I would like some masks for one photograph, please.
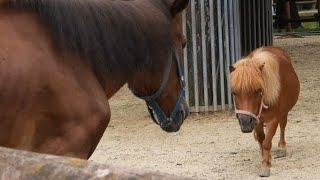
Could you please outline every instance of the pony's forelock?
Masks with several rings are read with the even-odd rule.
[[[235,69],[230,75],[230,79],[231,87],[232,91],[236,93],[248,93],[256,91],[261,89],[262,90],[264,89],[264,85],[263,80],[262,73],[257,63],[251,60],[251,59],[246,58],[239,61],[234,65]]]
[[[278,61],[276,56],[267,51],[263,51],[263,47],[254,53],[252,57],[247,57],[237,62],[234,66],[235,70],[230,73],[230,82],[232,91],[239,93],[250,93],[259,90],[261,90],[263,94],[265,103],[269,105],[276,103],[279,96],[280,90],[280,83],[279,66]],[[259,68],[263,65],[262,70]]]

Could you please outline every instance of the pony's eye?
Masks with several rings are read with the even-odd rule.
[[[256,96],[260,96],[262,92],[260,89],[258,90],[256,90],[255,93]]]

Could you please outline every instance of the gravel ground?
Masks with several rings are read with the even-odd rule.
[[[233,114],[226,112],[222,112],[203,114],[192,114],[184,124],[178,134],[166,134],[148,118],[144,102],[132,96],[125,86],[110,100],[112,115],[111,122],[91,159],[93,161],[115,165],[164,172],[181,176],[199,179],[259,179],[258,174],[261,159],[258,144],[254,139],[253,134],[245,134],[241,133],[239,125]],[[320,103],[320,77],[318,73],[320,68],[320,36],[310,36],[303,38],[275,38],[274,45],[285,48],[291,56],[301,83],[301,89],[299,101],[289,115],[287,129],[288,156],[283,158],[275,158],[275,148],[272,152],[273,157],[272,161],[271,176],[267,179],[320,179],[320,114],[318,110]],[[279,131],[273,139],[274,148],[276,147],[279,137]]]

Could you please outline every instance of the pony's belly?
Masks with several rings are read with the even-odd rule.
[[[283,74],[281,75],[285,78],[282,79],[282,91],[280,94],[279,101],[280,109],[282,109],[284,111],[289,112],[295,105],[296,104],[299,97],[300,91],[300,85],[299,80],[293,68],[290,68],[289,73]]]

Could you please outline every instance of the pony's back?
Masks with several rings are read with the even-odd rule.
[[[267,47],[262,47],[257,49],[253,51],[249,54],[249,57],[251,57],[260,52],[266,51],[271,53],[277,56],[282,59],[287,61],[291,63],[291,59],[288,53],[283,49],[279,47],[269,46],[265,46]]]

